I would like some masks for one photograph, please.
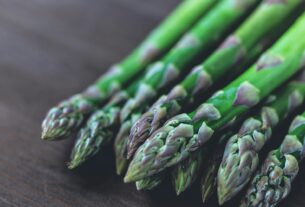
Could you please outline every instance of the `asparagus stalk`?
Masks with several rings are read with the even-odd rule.
[[[261,40],[276,29],[292,12],[301,2],[300,0],[290,0],[288,1],[264,1],[256,11],[231,35],[225,40],[218,50],[211,55],[208,59],[194,69],[192,73],[187,76],[182,82],[172,89],[170,93],[162,98],[161,101],[141,116],[141,117],[134,125],[131,130],[128,143],[128,157],[130,158],[134,153],[138,147],[142,143],[159,127],[163,125],[165,121],[177,114],[179,114],[186,105],[192,102],[195,97],[202,96],[201,94],[209,88],[228,72],[234,70],[239,72],[242,68],[237,69],[236,66],[240,64],[247,59],[249,51]]]
[[[215,130],[218,130],[226,124],[242,114],[255,105],[298,71],[302,64],[304,58],[305,42],[304,36],[305,32],[304,28],[305,24],[305,13],[280,39],[274,46],[261,56],[257,62],[244,73],[223,89],[217,92],[194,111],[188,114],[184,113],[176,116],[169,120],[141,145],[130,164],[125,178],[125,182],[132,182],[152,175],[160,172],[167,168],[176,164],[185,159],[193,152],[201,148],[204,144],[210,140]],[[294,44],[294,40],[298,40],[298,44]]]
[[[117,134],[114,147],[115,149],[117,168],[117,172],[120,173],[124,170],[127,162],[125,159],[125,144],[132,124],[140,115],[145,110],[147,110],[148,105],[157,95],[158,91],[169,85],[175,79],[176,79],[181,71],[187,69],[187,65],[203,50],[208,48],[218,41],[241,16],[246,12],[248,8],[254,4],[258,0],[251,0],[241,5],[236,3],[241,0],[223,0],[212,10],[205,16],[201,18],[197,24],[187,33],[184,36],[170,52],[163,58],[149,67],[145,77],[141,80],[136,92],[127,102],[123,107],[121,106],[120,118],[121,128]],[[80,160],[85,160],[89,157],[95,155],[89,152],[98,152],[84,147],[79,153],[75,150],[75,156],[87,155]],[[99,128],[96,130],[103,131],[105,135],[116,134],[115,132],[104,132],[115,128],[109,126],[111,125],[111,121],[102,121],[109,123],[106,128]],[[88,138],[93,134],[84,134],[84,137],[80,136],[78,142],[87,142],[88,139],[95,140],[95,136]],[[107,119],[114,120],[110,113],[109,115],[105,116]],[[100,111],[97,111],[96,114],[104,114]],[[136,109],[133,113],[131,113],[130,109]],[[86,127],[95,127],[87,124]],[[94,134],[102,134],[102,132],[98,132]],[[96,150],[99,147],[95,146]]]
[[[244,121],[238,133],[232,136],[228,141],[226,145],[221,164],[219,169],[217,178],[218,182],[218,198],[220,205],[229,200],[242,190],[249,181],[259,162],[259,158],[258,154],[266,143],[271,138],[273,129],[278,125],[285,121],[285,118],[293,112],[303,102],[304,98],[303,94],[305,94],[305,80],[301,80],[297,82],[294,81],[286,86],[285,88],[273,96],[273,101],[265,105],[258,114],[248,118]]]
[[[94,111],[106,100],[110,97],[142,70],[150,63],[170,48],[192,25],[217,2],[213,0],[186,0],[161,24],[145,39],[141,45],[137,48],[127,57],[121,62],[112,66],[106,74],[105,74],[92,85],[88,87],[85,91],[63,101],[49,111],[42,124],[42,138],[45,140],[57,140],[61,138],[65,138],[80,127],[86,117]]]
[[[268,156],[264,162],[260,171],[258,171],[252,181],[252,183],[245,197],[242,202],[241,206],[249,207],[260,206],[275,206],[281,201],[286,198],[290,191],[292,183],[298,173],[299,169],[299,164],[304,157],[305,141],[305,111],[304,113],[296,117],[290,126],[289,132],[285,137],[280,147],[270,152]]]

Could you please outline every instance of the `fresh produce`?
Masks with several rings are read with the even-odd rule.
[[[190,74],[167,95],[160,98],[157,103],[146,112],[141,117],[132,128],[128,143],[128,158],[132,157],[137,148],[141,144],[159,127],[163,125],[165,121],[182,112],[186,105],[190,105],[196,97],[202,97],[204,93],[229,72],[236,73],[245,68],[241,67],[236,67],[245,62],[249,61],[253,47],[276,30],[282,23],[294,10],[302,2],[299,0],[291,0],[284,3],[281,1],[263,1],[262,3],[251,16],[244,21],[240,27],[223,42],[216,52],[212,53],[212,55],[200,65],[194,68],[193,72]]]
[[[304,37],[305,33],[305,13],[298,20],[276,43],[274,46],[261,56],[257,62],[244,73],[224,88],[224,89],[217,92],[209,99],[194,111],[188,114],[184,113],[176,116],[169,120],[149,138],[139,148],[130,164],[125,178],[125,182],[131,182],[136,181],[160,172],[167,168],[176,164],[187,158],[193,152],[198,150],[206,143],[210,140],[215,131],[223,127],[228,123],[254,106],[298,71],[304,61],[305,41]],[[298,43],[294,44],[297,39]]]
[[[305,142],[305,111],[304,113],[296,117],[291,124],[288,133],[285,137],[280,147],[270,152],[263,164],[261,170],[257,172],[253,179],[252,183],[245,197],[242,202],[241,206],[245,207],[266,206],[275,206],[281,201],[286,198],[289,193],[291,189],[292,183],[298,173],[299,169],[299,163],[303,160],[304,156]]]
[[[228,141],[226,145],[221,164],[219,168],[217,179],[218,181],[218,197],[220,205],[229,200],[242,190],[249,181],[259,162],[259,153],[267,141],[269,141],[272,136],[273,129],[278,125],[284,122],[286,117],[294,111],[299,106],[303,103],[305,91],[305,80],[300,79],[299,81],[294,81],[286,86],[273,96],[270,97],[271,101],[263,107],[259,113],[246,119],[241,126],[241,127],[237,134],[233,135]]]
[[[288,127],[286,123],[303,103],[305,99],[305,1],[301,0],[184,0],[129,56],[113,66],[102,76],[84,91],[63,101],[49,111],[42,125],[42,140],[58,140],[66,138],[75,133],[77,137],[71,155],[71,160],[68,164],[69,169],[76,168],[97,154],[107,145],[113,145],[117,175],[125,174],[124,183],[133,182],[138,191],[150,191],[170,179],[177,196],[188,190],[201,177],[200,187],[203,204],[213,196],[217,194],[220,206],[236,196],[253,180],[241,202],[241,206],[246,207],[275,206],[288,195],[299,169],[299,165],[305,156],[305,112],[294,119],[287,134],[279,147],[269,153],[260,170],[256,170],[266,142],[275,145],[274,132],[283,127]]]
[[[49,111],[42,124],[42,139],[47,140],[56,140],[64,138],[68,136],[73,132],[77,131],[86,118],[110,97],[123,86],[125,85],[149,64],[172,47],[171,46],[202,16],[218,1],[212,0],[186,0],[159,26],[144,40],[142,44],[137,48],[127,57],[121,62],[111,67],[106,74],[105,74],[92,85],[88,87],[85,91],[63,101]]]
[[[95,135],[99,135],[104,134],[108,136],[104,139],[109,139],[110,134],[116,135],[115,145],[114,145],[117,167],[117,172],[120,174],[124,172],[126,164],[125,156],[126,143],[131,126],[139,117],[143,111],[147,110],[151,102],[156,98],[159,91],[170,85],[173,81],[179,77],[181,71],[186,70],[188,65],[203,51],[209,49],[222,38],[239,19],[258,1],[256,0],[251,0],[241,4],[237,4],[241,0],[223,0],[218,4],[209,12],[188,32],[184,36],[170,52],[160,60],[150,66],[143,79],[141,79],[134,95],[130,97],[124,106],[112,106],[112,108],[120,108],[120,116],[119,122],[121,126],[118,133],[113,126],[117,123],[110,121],[112,120],[117,121],[115,114],[109,112],[113,111],[111,108],[106,110],[102,109],[95,112],[92,117],[98,116],[99,121],[107,124],[106,128],[100,127],[96,128],[95,125],[86,124],[86,128],[94,128],[92,129],[84,129],[81,131],[95,131],[95,133],[81,133],[78,139],[77,143],[83,142],[82,147],[77,147],[74,151],[73,155],[77,157],[83,155],[87,156],[78,159],[83,161],[95,154],[90,152],[97,152],[99,148],[97,143],[100,143],[101,136],[99,136],[97,142],[95,140]],[[91,150],[91,145],[87,145],[88,140],[93,143],[96,150]],[[77,149],[83,150],[78,153]],[[75,163],[74,167],[79,165]],[[73,156],[71,160],[75,160]]]

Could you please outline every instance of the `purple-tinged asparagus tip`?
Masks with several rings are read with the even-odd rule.
[[[68,137],[72,133],[76,131],[81,125],[86,117],[95,109],[95,106],[88,100],[81,95],[76,95],[66,101],[62,102],[57,106],[50,109],[46,117],[42,123],[42,140],[57,140],[62,139]]]
[[[90,150],[88,150],[88,143],[90,142],[91,138],[88,132],[89,130],[85,128],[79,132],[78,137],[75,144],[71,154],[70,157],[71,157],[71,161],[68,164],[68,168],[71,169],[71,170],[76,168],[86,161],[90,156],[91,158],[92,151]]]
[[[42,124],[42,139],[51,141],[54,140],[59,140],[65,138],[71,134],[73,132],[80,126],[82,122],[84,117],[79,113],[69,106],[58,106],[60,107],[55,107],[50,110],[47,115]]]
[[[103,110],[99,110],[94,113],[87,122],[86,126],[81,129],[78,134],[78,137],[75,143],[71,156],[71,162],[69,166],[70,169],[77,167],[98,153],[103,146],[110,142],[113,138],[114,134],[112,128],[117,124],[119,115],[119,109],[115,108],[108,111]]]
[[[127,148],[127,159],[133,158],[132,157],[138,148],[138,147],[141,143],[147,139],[150,133],[151,128],[151,124],[153,116],[153,113],[150,111],[148,111],[144,114],[143,114],[141,118],[135,123],[131,129],[128,141]]]

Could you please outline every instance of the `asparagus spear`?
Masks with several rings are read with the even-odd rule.
[[[200,172],[201,167],[203,158],[203,151],[199,150],[199,151],[192,153],[189,158],[183,161],[173,169],[171,174],[172,180],[173,185],[177,195],[179,195],[192,185],[194,183]]]
[[[149,67],[145,76],[141,81],[136,91],[135,95],[130,98],[124,106],[119,106],[121,110],[120,117],[121,129],[120,129],[115,142],[115,149],[117,168],[117,172],[120,173],[125,169],[124,167],[127,162],[125,159],[125,144],[132,124],[140,115],[142,111],[146,110],[151,100],[156,97],[158,91],[167,86],[175,79],[176,79],[181,71],[187,69],[187,65],[203,50],[208,48],[214,44],[225,34],[232,24],[238,20],[240,16],[246,12],[249,7],[253,5],[257,0],[246,1],[249,3],[237,4],[240,0],[223,0],[212,10],[205,16],[187,33],[184,36],[170,52],[163,58]],[[109,123],[105,129],[101,127],[93,130],[104,131],[94,133],[92,137],[87,137],[93,134],[82,134],[85,136],[80,136],[78,142],[87,142],[87,140],[95,140],[94,134],[117,134],[114,132],[106,132],[105,131],[115,129],[110,126],[115,124],[108,121],[102,121]],[[85,160],[94,154],[97,150],[91,150],[90,145],[86,145],[90,149],[82,148],[80,153],[75,150],[74,156],[79,156],[84,155],[87,157],[82,157],[81,160]],[[110,114],[101,116],[111,120],[115,120]],[[129,112],[133,107],[137,107],[137,112],[131,113]],[[97,111],[96,114],[104,114],[100,111]],[[88,124],[85,127],[95,127]],[[99,148],[96,144],[95,149]]]
[[[122,91],[114,95],[106,106],[103,107],[103,110],[100,110],[92,115],[88,121],[87,120],[86,126],[81,129],[79,133],[73,148],[71,155],[71,160],[68,166],[71,170],[75,168],[87,160],[92,154],[96,154],[99,150],[101,146],[108,144],[113,136],[113,128],[118,127],[119,121],[119,115],[121,107],[125,104],[128,99],[134,94],[137,87],[139,83],[140,78],[135,81],[124,91]],[[86,140],[81,138],[86,137]],[[108,129],[110,130],[103,130]],[[91,138],[94,137],[94,139]]]
[[[158,186],[158,185],[162,183],[165,178],[165,173],[160,173],[147,178],[141,180],[136,182],[136,187],[138,191],[145,190],[151,190]]]
[[[42,124],[42,138],[46,140],[55,140],[66,137],[78,129],[83,122],[85,118],[95,110],[115,92],[129,81],[150,63],[170,48],[194,23],[217,2],[213,0],[186,0],[159,26],[147,37],[139,47],[132,52],[129,56],[119,63],[110,68],[108,72],[87,89],[83,92],[76,95],[60,103],[49,111]]]
[[[217,192],[217,179],[216,181],[218,169],[221,162],[222,154],[223,150],[223,146],[222,144],[218,144],[216,147],[216,148],[212,154],[212,155],[207,164],[206,169],[202,177],[201,184],[201,191],[202,199],[203,203],[205,203],[210,199],[213,194]]]
[[[215,52],[204,62],[193,70],[193,72],[189,75],[168,94],[161,99],[161,101],[145,113],[142,116],[133,126],[130,134],[128,146],[128,157],[130,158],[134,153],[140,144],[144,142],[157,128],[163,125],[166,120],[181,112],[184,107],[188,104],[196,97],[201,96],[200,94],[209,88],[228,72],[241,63],[246,59],[248,55],[247,53],[263,38],[268,34],[274,31],[292,12],[301,2],[300,0],[290,0],[288,1],[264,1],[258,9],[231,35],[226,39],[219,49]]]
[[[217,141],[216,146],[212,153],[212,154],[209,158],[207,165],[203,165],[205,166],[205,170],[202,176],[201,185],[201,189],[202,199],[203,203],[206,203],[217,191],[217,177],[218,169],[222,160],[222,156],[224,151],[225,145],[228,139],[234,134],[235,134],[236,130],[243,120],[247,117],[247,113],[242,116],[236,121],[235,121],[231,127],[225,129],[225,132],[220,131],[221,136],[220,136],[219,140],[215,140]],[[273,95],[271,95],[266,99],[270,99]]]
[[[245,197],[242,202],[241,206],[249,207],[260,206],[275,206],[281,201],[289,194],[291,187],[292,183],[294,179],[298,173],[299,169],[299,164],[304,157],[305,141],[305,111],[304,113],[296,117],[290,126],[288,135],[286,135],[280,147],[270,152],[268,156],[264,162],[260,171],[258,171],[252,181],[252,183]]]
[[[294,81],[281,90],[273,97],[273,101],[267,104],[262,108],[260,113],[246,119],[242,125],[238,133],[232,136],[228,141],[226,145],[221,164],[219,169],[217,178],[218,182],[218,197],[220,205],[229,200],[242,190],[249,181],[254,171],[256,170],[259,160],[258,154],[266,143],[272,136],[272,130],[278,125],[284,121],[286,117],[294,111],[296,107],[303,103],[303,94],[305,94],[305,80],[301,80],[297,82]]]
[[[174,165],[187,158],[191,152],[197,151],[203,145],[210,140],[215,130],[218,130],[226,124],[245,112],[255,105],[283,83],[299,70],[304,57],[305,43],[304,34],[305,36],[305,13],[280,39],[274,46],[261,56],[257,62],[244,73],[222,90],[218,91],[209,99],[194,111],[188,114],[184,113],[176,116],[169,120],[149,138],[144,143],[137,151],[129,166],[127,173],[124,179],[127,182],[135,181],[152,175],[160,172],[169,167]],[[294,40],[298,40],[298,44],[294,44]]]
[[[114,143],[115,160],[116,164],[116,170],[118,175],[122,175],[126,170],[126,166],[128,165],[128,161],[125,156],[125,152],[127,141],[127,140],[125,137],[129,130],[131,126],[131,121],[127,122],[124,122],[121,126],[117,135],[116,136]],[[139,118],[137,117],[133,118],[135,119]]]

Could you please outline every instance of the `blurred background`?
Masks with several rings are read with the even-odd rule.
[[[59,101],[83,89],[90,83],[96,79],[113,63],[118,61],[130,52],[161,19],[178,4],[180,0],[156,0],[152,1],[132,0],[0,0],[0,206],[42,206],[53,207],[70,206],[77,207],[114,206],[153,207],[202,206],[200,196],[199,185],[195,185],[192,189],[177,198],[171,186],[169,181],[150,193],[138,192],[134,185],[124,185],[121,178],[116,176],[112,157],[112,149],[105,149],[102,156],[98,156],[76,171],[67,171],[66,164],[73,143],[72,139],[58,143],[44,143],[40,139],[40,124],[47,110]],[[281,206],[290,207],[300,207],[305,205],[304,197],[305,189],[305,171],[301,170],[292,192],[289,197]],[[208,206],[217,206],[214,198]],[[237,206],[237,202],[233,201],[226,206]]]

